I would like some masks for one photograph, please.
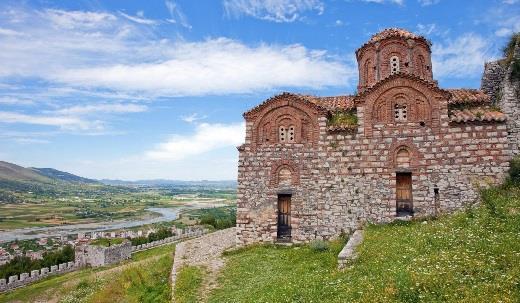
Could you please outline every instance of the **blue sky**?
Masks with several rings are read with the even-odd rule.
[[[353,52],[376,32],[389,27],[401,27],[426,36],[432,41],[434,77],[442,87],[461,87],[478,88],[484,62],[500,57],[501,48],[513,31],[520,31],[520,0],[463,1],[449,0],[283,0],[89,1],[7,1],[0,3],[0,159],[25,166],[52,167],[92,178],[146,179],[155,178],[194,180],[235,179],[237,167],[237,147],[243,140],[243,112],[278,92],[287,91],[318,95],[354,94],[357,83],[357,68]]]

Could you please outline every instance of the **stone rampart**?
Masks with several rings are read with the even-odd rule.
[[[22,273],[18,275],[11,276],[6,279],[0,279],[0,293],[4,292],[28,285],[44,278],[77,270],[89,265],[93,267],[114,264],[130,258],[132,253],[175,242],[183,239],[202,236],[209,231],[205,229],[199,229],[182,232],[178,235],[160,240],[137,246],[131,246],[129,241],[119,245],[115,245],[108,247],[103,247],[88,245],[76,247],[76,262],[72,262],[64,263],[43,268],[39,270],[33,270],[29,273]],[[84,251],[88,251],[89,255],[85,254]]]

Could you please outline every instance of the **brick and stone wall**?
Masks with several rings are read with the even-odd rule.
[[[357,133],[329,133],[326,128],[327,117],[319,117],[320,139],[316,146],[277,144],[254,148],[247,144],[242,147],[239,160],[238,206],[237,211],[238,242],[244,244],[255,242],[272,242],[276,240],[277,230],[277,198],[280,193],[291,193],[291,214],[292,238],[294,242],[307,241],[316,237],[330,238],[355,229],[365,221],[378,222],[390,221],[396,216],[395,175],[398,170],[393,163],[395,149],[402,146],[410,149],[412,156],[411,168],[403,170],[412,172],[414,209],[417,215],[432,215],[437,211],[449,211],[475,201],[478,196],[476,184],[497,182],[503,178],[508,168],[507,137],[507,128],[505,124],[483,123],[456,125],[449,125],[446,112],[442,118],[441,127],[437,133],[430,128],[404,128],[390,132],[383,130],[376,136],[364,138],[362,126],[358,128]],[[290,185],[276,183],[275,168],[281,165],[292,167],[295,175]],[[434,188],[438,188],[439,198],[436,206],[434,195]],[[248,122],[247,133],[251,133],[252,124]]]
[[[350,232],[366,222],[389,222],[396,218],[397,175],[402,173],[411,174],[413,216],[428,216],[459,209],[478,200],[479,187],[501,182],[506,177],[512,154],[518,152],[520,128],[520,112],[518,108],[518,83],[507,82],[503,70],[496,64],[487,64],[481,88],[489,94],[498,94],[497,83],[503,83],[503,98],[498,102],[504,113],[490,105],[488,96],[480,91],[463,89],[448,91],[439,88],[431,73],[428,41],[404,30],[390,29],[375,35],[356,52],[361,77],[358,94],[343,99],[327,97],[321,106],[317,98],[293,94],[283,94],[268,100],[244,114],[246,125],[245,143],[239,147],[237,211],[237,243],[242,244],[277,241],[279,195],[290,195],[291,242],[304,242],[316,238],[333,238],[344,232]],[[358,121],[354,127],[329,127],[331,113],[339,110],[355,112]],[[282,140],[286,126],[279,121],[288,121],[295,131],[293,142]],[[402,68],[396,73],[390,72],[386,62],[393,56],[398,56]]]

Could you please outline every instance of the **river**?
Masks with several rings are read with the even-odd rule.
[[[175,220],[180,212],[187,209],[201,208],[205,208],[223,206],[224,204],[195,203],[193,204],[188,204],[172,208],[147,208],[145,210],[159,214],[160,216],[155,217],[143,218],[132,220],[119,220],[89,223],[85,223],[44,227],[34,227],[10,230],[0,232],[0,243],[16,240],[22,240],[49,237],[55,237],[76,234],[79,232],[87,232],[113,230],[121,229],[145,225],[155,223]]]

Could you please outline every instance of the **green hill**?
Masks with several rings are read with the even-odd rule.
[[[24,181],[44,183],[53,183],[54,180],[34,170],[29,168],[25,168],[21,166],[14,164],[8,162],[0,161],[0,180],[13,181]]]
[[[93,184],[101,184],[101,183],[95,180],[90,179],[81,177],[70,173],[61,171],[51,168],[29,168],[32,170],[38,173],[39,174],[52,179],[61,181],[66,182],[78,183]]]

